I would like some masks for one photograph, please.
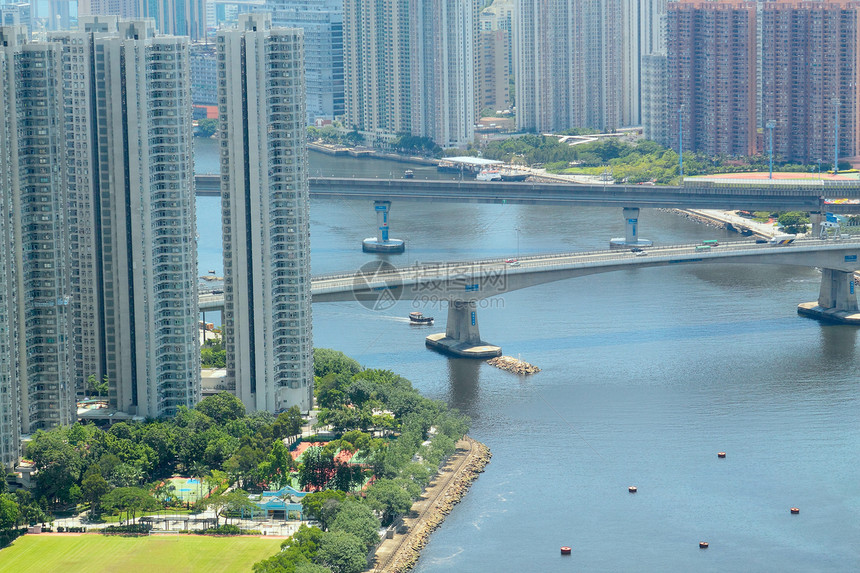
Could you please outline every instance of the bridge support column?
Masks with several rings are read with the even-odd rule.
[[[817,212],[810,212],[810,216],[811,230],[810,236],[813,238],[819,238],[821,233],[821,223],[825,221],[826,217],[823,213]]]
[[[651,246],[653,243],[649,240],[639,238],[638,234],[639,230],[639,224],[638,220],[639,214],[639,208],[631,207],[626,207],[622,209],[625,222],[625,238],[612,238],[610,241],[610,248],[621,248]]]
[[[453,356],[480,359],[496,357],[501,355],[501,348],[481,341],[480,337],[476,303],[472,301],[449,301],[448,314],[445,333],[434,334],[427,337],[425,342],[428,347]]]
[[[858,306],[854,273],[823,268],[818,302],[801,303],[798,307],[798,313],[815,318],[843,323],[860,325],[860,310]]]
[[[394,253],[402,253],[405,249],[405,241],[398,239],[389,239],[389,217],[391,201],[374,201],[374,207],[377,217],[377,237],[364,239],[362,243],[362,248],[364,252]]]

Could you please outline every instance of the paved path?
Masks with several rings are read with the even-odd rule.
[[[401,571],[398,565],[411,552],[419,526],[437,508],[437,502],[449,494],[448,489],[454,480],[470,460],[475,449],[471,438],[458,440],[456,453],[450,458],[435,479],[428,487],[420,498],[414,503],[408,516],[404,517],[403,522],[405,533],[396,533],[393,538],[383,540],[375,553],[374,567],[371,571],[379,573],[384,572]]]
[[[779,232],[775,224],[756,221],[752,219],[743,217],[732,211],[710,210],[686,210],[689,212],[698,215],[707,219],[723,223],[730,223],[736,228],[747,228],[753,231],[755,234],[771,238]]]

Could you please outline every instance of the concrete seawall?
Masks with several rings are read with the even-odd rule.
[[[422,495],[413,505],[410,514],[403,519],[403,523],[392,537],[384,540],[376,550],[372,572],[400,573],[411,570],[419,558],[421,549],[426,545],[432,532],[443,523],[445,518],[462,498],[489,462],[492,455],[487,446],[465,435],[457,444],[457,449]]]

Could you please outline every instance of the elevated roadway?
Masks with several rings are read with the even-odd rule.
[[[731,242],[709,248],[698,245],[678,245],[650,248],[643,253],[621,250],[535,255],[521,258],[515,262],[498,259],[416,265],[399,269],[382,262],[373,272],[345,273],[312,277],[312,302],[358,301],[369,308],[385,308],[392,299],[448,301],[448,317],[445,335],[436,335],[433,346],[460,356],[479,356],[468,349],[477,348],[497,348],[480,341],[476,302],[508,292],[554,281],[629,268],[724,263],[797,265],[822,268],[822,282],[817,303],[802,304],[799,312],[822,318],[845,322],[860,321],[852,273],[860,267],[860,239],[847,240],[798,240],[793,245],[779,246],[743,241]],[[200,298],[201,311],[223,307],[223,294],[203,294]]]
[[[778,180],[770,181],[710,180],[686,179],[684,186],[674,186],[478,181],[469,179],[460,181],[443,180],[389,179],[310,177],[309,182],[311,196],[344,199],[385,200],[402,200],[432,202],[531,204],[695,209],[800,211],[846,213],[860,213],[860,181],[794,181]],[[200,174],[195,177],[198,195],[220,195],[220,180],[217,175]],[[836,204],[827,203],[824,199],[844,199],[857,202]]]

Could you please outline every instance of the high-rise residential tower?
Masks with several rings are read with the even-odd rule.
[[[219,69],[219,108],[221,143],[221,173],[225,299],[223,326],[227,356],[227,380],[248,409],[276,412],[295,405],[304,411],[312,406],[313,382],[309,218],[302,30],[272,27],[269,14],[240,14],[237,28],[219,30],[217,37]]]
[[[475,67],[479,9],[477,0],[345,0],[344,5],[343,36],[344,46],[345,124],[365,133],[372,142],[383,142],[404,133],[431,138],[441,146],[461,146],[473,140],[477,101],[475,95]]]
[[[141,18],[142,8],[140,0],[85,0],[78,3],[78,17],[93,15],[106,16],[110,15],[119,17],[125,19]]]
[[[63,152],[61,54],[58,46],[40,42],[26,42],[26,30],[21,26],[0,27],[0,204],[3,216],[0,220],[0,461],[5,465],[16,462],[19,449],[19,432],[25,434],[74,421],[75,405],[72,383],[68,269],[68,227]]]
[[[273,27],[298,28],[303,29],[304,47],[307,119],[309,126],[317,120],[332,120],[344,116],[344,95],[343,0],[268,0],[263,6],[264,10],[271,12]]]
[[[616,41],[621,41],[622,124],[626,126],[642,125],[643,75],[649,73],[643,69],[643,57],[656,53],[660,53],[662,32],[661,28],[667,0],[621,0],[621,31]]]
[[[668,119],[676,134],[680,123],[681,136],[668,139],[677,150],[682,136],[684,150],[701,152],[710,155],[751,155],[756,152],[756,3],[748,1],[699,2],[701,1],[670,2],[667,7],[667,99]]]
[[[72,241],[72,286],[74,290],[75,338],[78,342],[75,372],[79,386],[89,375],[108,376],[111,406],[126,413],[154,417],[174,415],[180,406],[192,407],[200,398],[195,205],[193,174],[189,48],[188,38],[156,35],[153,20],[118,21],[110,17],[81,18],[79,31],[53,34],[55,45],[62,46],[66,81],[65,118],[69,164],[70,226]]]
[[[517,112],[517,124],[520,129],[543,132],[567,129],[573,127],[587,127],[609,130],[623,126],[622,105],[621,30],[621,0],[567,0],[549,3],[536,0],[517,0],[514,22],[514,52]]]
[[[25,27],[29,38],[32,33],[34,26],[34,16],[33,5],[28,2],[8,2],[4,4],[0,3],[0,25],[7,26],[16,26],[20,25]]]
[[[860,3],[847,0],[834,0],[829,2],[774,1],[760,5],[760,69],[761,101],[758,128],[765,128],[764,138],[770,138],[767,122],[772,122],[773,149],[775,157],[787,160],[813,163],[820,159],[831,166],[835,155],[842,157],[857,155],[860,138],[860,122],[858,118],[858,67],[860,60]],[[762,146],[768,151],[767,139]],[[835,144],[836,132],[840,141]]]
[[[348,128],[354,127],[374,137],[381,139],[391,138],[398,133],[412,133],[412,119],[409,9],[411,4],[410,0],[345,0],[343,22],[345,109],[345,123]]]
[[[475,92],[476,47],[478,22],[477,2],[473,0],[425,0],[412,4],[410,25],[412,78],[411,85],[412,134],[430,138],[443,147],[464,147],[473,140],[477,110]]]
[[[77,15],[115,15],[124,19],[143,18],[152,18],[159,33],[167,35],[188,36],[194,41],[202,40],[206,37],[207,21],[207,0],[89,0],[79,3]],[[69,0],[52,0],[57,2]]]

